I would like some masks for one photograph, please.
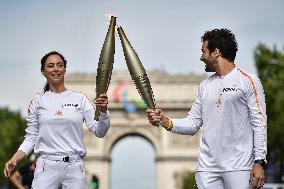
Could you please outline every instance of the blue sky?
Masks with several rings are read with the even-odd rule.
[[[203,63],[199,59],[201,52],[201,43],[200,38],[206,30],[224,27],[231,29],[236,35],[239,45],[239,50],[235,63],[242,69],[255,73],[253,58],[253,50],[260,41],[271,47],[276,46],[281,50],[284,43],[284,1],[280,0],[269,1],[265,0],[255,0],[247,1],[243,0],[235,1],[218,0],[212,1],[206,0],[202,1],[184,0],[173,1],[167,0],[158,0],[154,1],[146,0],[35,0],[0,0],[0,16],[1,20],[0,31],[0,77],[1,83],[0,106],[8,106],[13,109],[26,113],[26,107],[36,92],[40,90],[45,82],[40,72],[40,59],[46,53],[52,50],[61,51],[68,61],[67,72],[96,72],[100,51],[107,31],[108,23],[105,13],[110,12],[117,16],[117,24],[122,26],[127,36],[140,58],[146,70],[161,69],[171,73],[203,73],[204,69]],[[114,69],[127,69],[120,43],[117,37]]]

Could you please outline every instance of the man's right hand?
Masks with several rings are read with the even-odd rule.
[[[153,125],[154,126],[158,125],[156,124],[160,122],[161,122],[162,116],[164,116],[160,113],[162,112],[161,109],[157,109],[153,110],[151,109],[147,109],[146,111],[148,115],[147,115],[149,123]]]

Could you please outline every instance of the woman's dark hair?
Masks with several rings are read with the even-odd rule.
[[[230,30],[221,28],[223,29],[214,29],[210,31],[206,31],[204,35],[201,37],[201,41],[203,42],[208,41],[208,48],[210,53],[212,53],[216,48],[219,49],[220,52],[222,57],[230,61],[234,61],[235,57],[236,57],[236,53],[238,50],[238,45],[234,35]]]
[[[63,61],[65,69],[67,65],[67,62],[63,55],[59,53],[56,51],[52,51],[48,53],[43,56],[41,60],[41,71],[43,72],[45,64],[46,61],[48,57],[52,55],[56,55],[60,56]],[[44,87],[44,92],[48,91],[49,89],[49,85],[47,82]]]

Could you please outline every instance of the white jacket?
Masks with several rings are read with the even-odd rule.
[[[200,146],[198,158],[197,171],[217,171],[250,170],[255,159],[266,159],[267,149],[267,124],[265,98],[263,88],[260,81],[256,75],[246,73],[235,67],[231,72],[224,76],[213,75],[201,82],[196,99],[191,108],[186,118],[180,119],[173,119],[173,127],[172,132],[180,134],[193,135],[202,127],[202,135],[200,141]]]
[[[103,137],[107,132],[110,125],[109,113],[101,113],[99,121],[94,121],[95,106],[87,96],[82,93],[67,90],[61,93],[55,93],[48,91],[42,94],[37,94],[35,98],[32,100],[28,110],[26,135],[24,140],[19,149],[28,155],[33,149],[36,154],[65,155],[79,155],[83,158],[86,154],[86,150],[83,138],[83,121],[85,120],[87,128],[98,137]]]

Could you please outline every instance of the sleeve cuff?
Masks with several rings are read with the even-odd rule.
[[[102,111],[100,114],[100,118],[105,119],[109,118],[110,114],[108,110],[104,113]]]
[[[25,142],[21,144],[18,150],[19,150],[23,151],[26,155],[27,156],[32,152],[33,148],[33,144],[31,142],[27,141],[25,141]]]

